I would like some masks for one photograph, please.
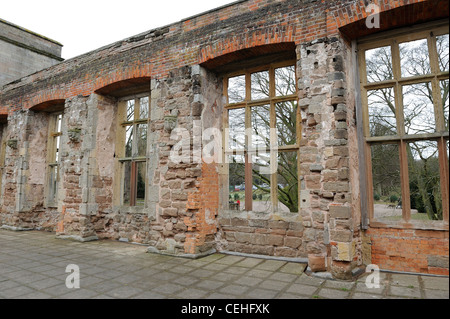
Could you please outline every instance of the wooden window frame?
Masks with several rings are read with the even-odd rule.
[[[241,69],[237,71],[225,74],[223,78],[223,85],[225,104],[223,115],[223,125],[224,131],[228,132],[229,128],[229,110],[238,109],[245,109],[245,131],[251,130],[251,120],[252,108],[260,106],[270,105],[270,129],[276,129],[276,104],[281,102],[294,101],[298,101],[297,77],[295,74],[296,88],[296,93],[284,96],[276,96],[275,88],[275,70],[284,67],[293,67],[296,71],[296,59],[276,63],[266,64],[261,66]],[[253,148],[250,138],[246,135],[244,149],[229,149],[229,136],[223,133],[224,157],[226,164],[229,156],[236,155],[243,155],[245,159],[245,206],[244,211],[251,212],[253,209],[253,203],[252,192],[253,180],[252,165],[250,157],[258,150]],[[284,152],[297,152],[298,182],[298,189],[300,192],[300,158],[299,154],[301,138],[301,116],[300,107],[297,107],[296,140],[297,144],[272,147],[277,144],[272,135],[270,139],[270,148],[267,153],[270,153],[270,162],[274,164],[277,160],[277,154]],[[268,70],[269,74],[269,97],[264,99],[251,100],[251,74]],[[228,89],[229,79],[238,76],[245,76],[245,97],[244,101],[236,103],[229,103]],[[270,193],[272,212],[278,212],[278,205],[277,172],[271,172],[270,177]],[[228,163],[225,168],[224,174],[228,180],[229,174]],[[228,198],[229,190],[227,186],[227,192],[226,201],[228,204]],[[298,202],[298,212],[300,212],[300,199]],[[230,210],[229,206],[225,204],[226,210]]]
[[[366,159],[365,163],[367,171],[367,187],[368,215],[371,227],[431,228],[448,230],[449,206],[449,177],[447,149],[447,145],[449,138],[449,132],[445,130],[444,115],[442,109],[442,98],[440,92],[440,81],[449,79],[449,71],[441,71],[437,54],[436,37],[441,35],[448,34],[448,22],[433,22],[433,23],[403,30],[395,31],[386,33],[358,41],[358,60],[360,76],[361,99],[362,105],[364,150]],[[440,178],[443,212],[443,220],[422,222],[411,220],[411,213],[407,148],[407,143],[416,141],[432,141],[437,142],[439,155]],[[377,221],[374,216],[374,197],[371,152],[371,146],[376,144],[396,144],[399,148],[400,175],[402,194],[402,198],[407,200],[402,200],[402,220],[398,222]],[[408,135],[405,132],[405,128],[403,112],[404,108],[403,101],[402,86],[422,83],[431,83],[433,90],[433,99],[436,124],[436,132],[432,133]],[[394,92],[396,109],[397,134],[389,136],[371,136],[370,131],[368,103],[368,91],[385,88],[392,88]],[[402,77],[401,68],[399,44],[420,39],[427,39],[430,61],[431,73],[426,75],[407,77]],[[392,59],[393,73],[393,79],[377,82],[368,82],[366,68],[365,52],[368,50],[390,46]]]
[[[150,122],[150,103],[151,101],[149,92],[121,98],[118,102],[118,132],[116,142],[116,157],[118,162],[116,176],[120,178],[120,189],[116,189],[116,194],[120,194],[120,202],[118,203],[120,206],[139,207],[145,206],[145,201],[147,197],[147,181],[148,177],[146,168],[145,181],[145,186],[146,184],[144,205],[138,205],[137,203],[138,177],[137,179],[138,164],[143,163],[147,163],[147,155],[143,156],[136,155],[137,143],[137,129],[138,125],[146,124],[148,130]],[[125,178],[125,164],[130,162],[131,166],[130,195],[130,203],[124,203]],[[132,126],[133,133],[132,156],[127,158],[125,149],[126,145],[126,128]],[[148,98],[148,118],[140,118],[140,100],[143,98]],[[130,100],[134,100],[134,117],[132,121],[127,121],[127,105]]]
[[[60,178],[60,174],[59,170],[60,166],[61,152],[62,124],[63,124],[64,116],[63,112],[55,112],[49,114],[49,130],[47,144],[47,175],[46,192],[45,190],[46,198],[46,206],[49,207],[56,208],[58,205],[58,193]],[[55,178],[53,175],[53,169],[56,167],[57,173]],[[53,194],[53,184],[56,184],[56,187]],[[58,148],[57,141],[59,136],[59,146]],[[57,152],[58,154],[59,152],[58,159],[56,157]],[[59,129],[58,127],[59,123],[60,125]]]

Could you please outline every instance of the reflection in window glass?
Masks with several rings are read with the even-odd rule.
[[[242,102],[244,101],[246,96],[245,75],[241,75],[243,76],[232,77],[234,78],[229,78],[228,85],[228,99],[229,99],[228,103],[237,103]]]
[[[389,46],[368,50],[366,52],[366,64],[367,82],[378,82],[393,79],[392,62],[391,47]]]
[[[244,155],[234,155],[228,157],[229,165],[229,210],[244,210],[245,206],[245,162]]]
[[[62,114],[59,114],[57,118],[57,123],[56,128],[57,126],[57,132],[61,133],[62,131]]]
[[[264,72],[259,72],[251,74],[251,99],[254,100],[265,99],[269,98],[269,88],[270,90],[269,81],[269,72],[267,71],[262,71]]]
[[[59,175],[59,166],[57,165],[51,165],[50,170],[50,178],[49,197],[54,205],[55,204],[54,201],[56,198],[57,191],[59,178],[58,173]]]
[[[408,77],[421,75],[428,74],[431,72],[427,40],[425,39],[421,39],[419,40],[413,41],[399,44],[400,55],[401,63],[401,73],[402,77]]]
[[[282,96],[294,94],[296,93],[296,80],[295,67],[293,66],[286,67],[275,69],[275,84],[276,96]]]
[[[434,112],[434,108],[432,98],[432,87],[430,82],[403,86],[403,96],[404,114],[405,134],[413,134],[434,133],[436,130],[436,124]]]
[[[446,34],[441,36],[437,36],[436,40],[438,56],[440,68],[441,71],[449,71],[449,34]]]
[[[132,157],[133,155],[133,126],[128,126],[126,127],[125,142],[125,157],[128,158]]]
[[[130,205],[131,195],[131,168],[132,164],[131,160],[123,163],[123,204],[126,205]]]
[[[261,153],[252,156],[252,160],[253,186],[252,185],[253,190],[252,193],[253,203],[252,212],[263,212],[267,213],[272,212],[271,191],[271,179],[270,175],[271,171],[270,162],[270,153]]]
[[[270,145],[270,105],[261,106],[253,107],[251,112],[252,134],[252,148],[265,148],[269,149]]]
[[[145,119],[149,118],[149,98],[147,97],[145,97],[140,99],[140,119]]]
[[[385,144],[381,145],[371,145],[372,166],[373,184],[374,206],[374,218],[378,220],[382,219],[384,220],[397,221],[401,219],[402,215],[400,167],[399,152],[399,148],[397,144]]]
[[[433,141],[418,141],[407,144],[408,160],[408,165],[410,189],[411,209],[411,218],[422,220],[443,220],[443,213],[440,178],[439,165],[439,155],[437,142]]]
[[[141,157],[145,157],[146,156],[147,146],[147,140],[148,124],[140,124],[138,125],[137,126],[137,156]]]
[[[245,145],[245,112],[246,112],[245,108],[240,108],[238,109],[231,109],[228,111],[229,139],[229,149],[244,149]]]
[[[396,135],[397,131],[395,109],[395,105],[394,88],[387,88],[381,89],[368,91],[368,99],[369,121],[369,125],[371,136],[377,136]]]
[[[134,120],[135,102],[134,100],[130,100],[128,101],[127,102],[126,120],[128,122],[129,122]]]
[[[298,184],[298,152],[297,151],[293,152],[283,152],[278,154],[278,170],[277,174],[278,204],[279,205],[278,210],[282,212],[290,212],[294,213],[299,211]]]
[[[136,206],[144,206],[145,204],[146,183],[145,178],[146,180],[146,162],[138,162],[137,164],[136,162],[137,170],[136,191]]]
[[[59,162],[60,156],[59,157],[60,151],[60,146],[61,136],[57,136],[56,138],[55,153],[55,162]]]
[[[447,79],[448,80],[440,81],[440,83],[442,100],[444,117],[445,130],[449,132],[449,80]]]
[[[275,113],[276,115],[276,124],[278,143],[279,146],[294,145],[297,143],[297,101],[290,101],[286,102],[277,103],[275,107],[276,109]]]

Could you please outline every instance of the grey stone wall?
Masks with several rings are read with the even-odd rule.
[[[54,41],[17,26],[6,21],[0,19],[0,87],[5,84],[19,79],[19,78],[54,65],[62,61],[61,54],[62,45]]]

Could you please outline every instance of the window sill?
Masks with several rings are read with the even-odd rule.
[[[235,210],[223,209],[219,211],[219,216],[225,218],[237,218],[250,219],[273,220],[277,220],[290,221],[294,222],[297,221],[301,221],[299,213],[281,212],[258,212],[239,210]]]
[[[392,222],[390,221],[384,221],[370,220],[369,228],[387,228],[402,229],[425,230],[449,231],[449,226],[448,222],[442,221],[429,222],[413,221],[406,222],[405,220]]]

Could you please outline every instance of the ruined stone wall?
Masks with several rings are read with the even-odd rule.
[[[244,1],[112,44],[22,79],[3,88],[0,97],[0,115],[9,115],[4,138],[17,141],[17,147],[7,147],[3,178],[0,221],[3,226],[17,229],[42,228],[55,231],[59,237],[84,241],[105,238],[147,244],[152,252],[197,257],[215,250],[307,259],[313,271],[331,271],[336,278],[349,279],[353,269],[367,260],[362,247],[369,242],[360,232],[361,215],[355,110],[355,88],[353,73],[352,49],[346,35],[338,31],[367,17],[362,1],[346,0],[332,1],[251,0]],[[296,48],[298,92],[302,131],[300,150],[300,214],[263,214],[227,212],[224,205],[227,201],[224,166],[215,158],[221,151],[219,140],[214,141],[220,151],[213,154],[201,154],[202,146],[211,141],[211,136],[203,136],[206,129],[223,130],[222,76],[213,66],[238,63],[250,54],[264,56],[268,47],[276,52],[287,45]],[[113,89],[130,89],[141,83],[149,83],[150,113],[147,154],[147,193],[145,205],[141,207],[126,207],[119,204],[116,146],[118,102]],[[41,152],[45,145],[45,114],[31,109],[49,107],[55,101],[65,103],[61,148],[60,178],[57,209],[46,208],[42,200],[46,182]],[[185,132],[189,137],[187,161],[175,162],[171,157],[173,151],[181,151],[180,138]],[[390,2],[382,4],[382,11],[396,10],[402,4]],[[371,232],[374,242],[379,247],[386,243]],[[428,1],[403,1],[404,6],[414,3],[432,3]],[[427,14],[440,11],[437,4]],[[199,139],[200,150],[194,142]]]

